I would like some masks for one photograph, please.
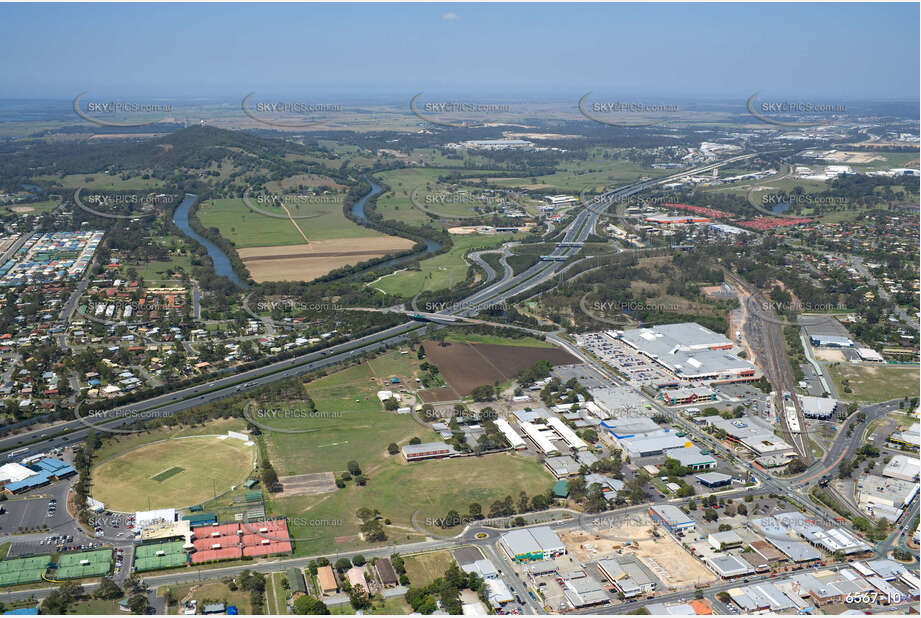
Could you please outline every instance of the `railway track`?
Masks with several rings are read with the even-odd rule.
[[[812,463],[813,458],[804,435],[805,421],[800,404],[795,395],[795,383],[791,365],[787,356],[781,323],[776,318],[773,310],[761,292],[733,273],[726,271],[727,278],[749,294],[745,301],[747,317],[744,328],[746,338],[758,357],[758,361],[774,391],[778,422],[785,437],[794,447],[807,466]],[[788,418],[787,411],[788,405],[793,407],[793,418]],[[789,398],[785,397],[784,393],[789,393]]]

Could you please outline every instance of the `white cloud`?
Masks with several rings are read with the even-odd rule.
[[[449,21],[460,19],[459,18],[457,14],[452,12],[447,12],[449,13],[444,13],[442,16],[442,20]]]

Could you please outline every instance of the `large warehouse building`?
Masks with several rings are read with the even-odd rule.
[[[798,399],[805,417],[826,420],[830,419],[836,411],[838,404],[837,400],[829,398],[799,395]]]
[[[454,447],[444,442],[428,442],[430,443],[413,444],[409,444],[402,447],[402,454],[407,462],[417,461],[425,459],[448,457],[456,454]]]
[[[529,529],[514,530],[501,536],[499,540],[499,544],[511,559],[517,562],[524,562],[554,557],[566,553],[566,546],[549,526],[541,526]]]
[[[757,370],[753,364],[733,353],[734,344],[731,340],[696,323],[690,322],[629,330],[608,332],[639,352],[652,359],[678,378],[698,381],[709,384],[757,380]]]
[[[673,533],[688,531],[694,531],[696,527],[696,523],[694,519],[673,505],[667,504],[657,504],[649,507],[649,513],[654,521],[660,523]]]
[[[724,419],[720,417],[705,417],[706,424],[725,431],[727,440],[745,447],[757,457],[773,457],[781,459],[792,457],[796,452],[794,447],[773,433],[773,426],[758,417],[746,415],[741,418]]]

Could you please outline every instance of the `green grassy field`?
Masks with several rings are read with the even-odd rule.
[[[239,248],[304,244],[304,239],[290,220],[265,216],[249,209],[241,199],[219,199],[203,202],[196,213],[204,226],[217,228],[223,237],[231,241]],[[322,215],[316,217],[296,220],[299,226],[309,240],[326,240],[346,238],[380,237],[382,234],[356,224],[346,218],[340,205],[322,205],[315,210]],[[251,202],[257,207],[270,212],[285,213],[281,208],[265,207],[250,197]]]
[[[588,158],[583,160],[564,161],[555,173],[534,178],[504,178],[500,175],[496,178],[491,179],[492,184],[505,187],[541,188],[577,195],[587,187],[598,188],[614,184],[628,183],[645,176],[653,177],[665,175],[663,170],[649,167],[625,159],[605,158],[618,153],[618,148],[593,148]]]
[[[271,573],[266,575],[266,589],[265,593],[267,614],[287,614],[287,608],[286,604],[287,596],[286,592],[281,583],[282,579],[285,575],[282,573]]]
[[[476,215],[467,202],[453,203],[434,203],[425,201],[427,194],[432,199],[443,193],[452,194],[457,191],[474,189],[481,186],[479,179],[498,172],[476,172],[454,169],[426,167],[428,168],[405,168],[383,172],[375,175],[380,182],[390,187],[390,191],[380,196],[377,201],[377,212],[387,219],[396,219],[417,225],[433,221],[419,205],[435,213],[451,217],[468,217]],[[450,184],[438,182],[438,177],[457,172],[470,177],[470,181],[453,186]],[[468,223],[474,224],[481,219],[471,218]],[[415,191],[417,204],[413,203],[412,197]]]
[[[199,503],[244,481],[252,469],[254,450],[238,440],[203,437],[175,439],[143,446],[98,464],[92,471],[93,497],[103,502],[112,510],[125,511],[186,506]]]
[[[423,260],[419,264],[419,270],[402,270],[378,279],[370,284],[373,288],[386,293],[403,297],[412,297],[422,291],[431,291],[449,288],[465,280],[469,265],[463,256],[469,251],[496,247],[513,238],[514,234],[497,234],[488,236],[474,235],[453,237],[454,245],[448,252]]]
[[[250,598],[250,593],[239,588],[233,591],[224,583],[220,581],[207,581],[194,584],[180,584],[168,586],[172,593],[174,599],[182,599],[187,596],[192,587],[196,587],[191,597],[197,601],[200,609],[207,602],[222,602],[228,605],[236,606],[240,615],[252,615],[252,606]],[[182,614],[182,605],[171,607],[171,613]],[[162,597],[167,587],[161,586],[157,591],[157,595]]]
[[[297,419],[305,414],[292,414],[293,418],[273,418],[260,421],[265,426],[287,430],[296,429],[309,430],[302,433],[284,433],[263,430],[269,457],[279,475],[287,475],[346,470],[346,463],[355,458],[366,472],[376,468],[390,458],[385,449],[390,442],[406,443],[413,437],[434,440],[435,434],[414,421],[407,415],[398,415],[384,410],[375,394],[381,388],[367,364],[361,364],[314,381],[307,385],[308,394],[316,404],[318,415]],[[276,405],[281,409],[298,410],[298,401]],[[395,359],[384,359],[379,362],[378,366],[395,365]]]
[[[446,550],[403,556],[407,574],[413,587],[424,587],[439,577],[443,576],[454,560],[450,552]]]
[[[303,238],[289,220],[266,217],[248,209],[241,199],[218,199],[203,202],[198,209],[197,214],[203,225],[208,228],[217,228],[223,237],[234,243],[238,248],[300,244],[305,243]]]
[[[109,175],[102,173],[92,174],[71,174],[62,176],[54,175],[37,176],[37,180],[48,182],[57,182],[65,188],[75,189],[81,187],[87,189],[110,190],[133,190],[154,189],[162,186],[162,181],[153,177],[145,179],[141,176],[133,176],[123,181],[118,175]]]
[[[119,600],[90,599],[78,602],[69,607],[68,614],[85,615],[117,615],[121,613],[119,609]]]
[[[213,420],[201,425],[194,426],[162,427],[147,431],[128,434],[113,434],[104,441],[102,446],[94,452],[94,460],[99,462],[138,447],[157,441],[183,436],[196,436],[208,434],[224,434],[228,431],[241,431],[246,429],[246,422],[241,418],[228,418]]]
[[[376,509],[392,523],[383,526],[388,538],[386,543],[395,544],[422,540],[423,536],[412,524],[413,514],[418,525],[426,527],[426,519],[442,518],[451,508],[465,514],[472,502],[479,502],[485,510],[495,501],[511,494],[515,500],[522,489],[530,495],[544,492],[553,485],[553,477],[535,459],[506,453],[479,457],[459,458],[404,464],[401,455],[383,457],[376,466],[370,458],[366,464],[358,450],[353,453],[369,478],[366,486],[360,487],[350,483],[344,488],[328,494],[282,498],[268,498],[269,512],[326,524],[291,525],[290,530],[296,541],[295,555],[307,555],[369,546],[358,537],[360,523],[355,514],[360,507]],[[376,452],[382,452],[387,443],[382,438]]]
[[[126,274],[129,267],[133,266],[137,272],[138,276],[146,280],[154,280],[171,279],[174,274],[182,274],[190,277],[195,267],[190,257],[186,256],[171,256],[167,261],[150,261],[143,264],[137,264],[123,265],[119,272],[124,271]]]
[[[867,402],[880,402],[900,398],[918,396],[919,366],[871,365],[855,365],[844,363],[837,363],[828,365],[829,372],[842,399],[850,401]],[[848,380],[848,385],[853,392],[846,394],[842,380]]]
[[[363,610],[363,614],[368,615],[407,615],[411,613],[412,609],[406,602],[404,597],[392,597],[385,599],[375,598],[372,603],[372,606]],[[354,615],[356,612],[350,603],[329,606],[330,615]]]
[[[50,212],[59,206],[61,202],[56,200],[44,200],[46,201],[31,202],[3,205],[0,209],[0,213],[6,213],[24,215],[41,214]]]
[[[420,362],[415,352],[396,349],[389,350],[368,362],[369,369],[376,378],[387,380],[392,377],[396,377],[404,384],[414,384],[414,378],[422,373],[419,369]],[[402,355],[403,351],[408,352]]]

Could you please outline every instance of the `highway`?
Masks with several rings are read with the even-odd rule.
[[[83,441],[91,429],[99,431],[126,431],[117,428],[135,421],[138,416],[154,417],[165,416],[258,388],[269,383],[345,362],[359,354],[391,346],[405,341],[410,334],[422,326],[417,322],[408,322],[322,350],[309,353],[151,398],[106,412],[105,423],[92,425],[86,420],[74,420],[0,439],[0,453],[28,447],[28,451],[17,455],[18,458]],[[706,172],[757,155],[753,153],[739,156],[660,178],[636,183],[607,192],[589,200],[564,229],[563,243],[583,243],[592,233],[599,218],[611,204],[644,190],[684,176]],[[443,314],[467,317],[477,314],[483,305],[500,303],[542,283],[565,268],[565,262],[541,261],[517,275],[512,275],[509,268],[503,277],[455,304]],[[550,256],[570,258],[582,251],[579,246],[557,246]]]

